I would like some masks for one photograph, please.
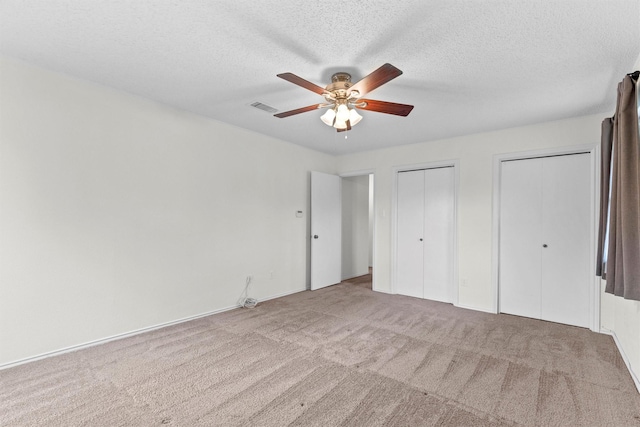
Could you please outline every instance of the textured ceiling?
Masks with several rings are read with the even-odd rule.
[[[317,1],[94,0],[0,0],[0,53],[52,70],[105,85],[273,137],[329,153],[339,154],[425,141],[609,111],[614,109],[616,86],[640,56],[640,0],[491,0]],[[336,71],[351,72],[354,82],[388,61],[405,73],[366,96],[375,99],[416,105],[407,118],[367,111],[361,112],[364,119],[345,136],[320,122],[321,110],[281,119],[249,105],[257,101],[284,111],[321,102],[322,97],[276,77],[278,73],[291,72],[324,87]]]

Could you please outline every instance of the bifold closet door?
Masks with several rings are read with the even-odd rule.
[[[397,259],[396,292],[400,294],[452,303],[454,246],[454,202],[455,180],[453,167],[438,168],[403,172],[398,173],[397,226]]]
[[[397,186],[397,275],[396,292],[403,295],[424,298],[424,293],[424,261],[423,245],[424,223],[424,171],[399,172]]]
[[[424,298],[444,302],[453,302],[452,293],[453,288],[454,234],[454,194],[455,180],[453,167],[425,169],[425,209],[424,232],[424,264],[425,268],[424,283]]]
[[[499,274],[500,300],[500,312],[584,327],[589,327],[589,268],[591,185],[590,154],[569,155],[502,162],[501,168]]]
[[[542,241],[542,213],[541,209],[542,199],[542,158],[502,162],[501,169],[500,222],[500,260],[499,264],[500,304],[500,312],[540,319]]]
[[[541,319],[578,326],[589,327],[590,312],[589,307],[590,264],[591,208],[591,184],[590,175],[591,163],[589,154],[544,158],[542,177],[544,192],[542,211],[543,246],[542,257],[541,290]]]

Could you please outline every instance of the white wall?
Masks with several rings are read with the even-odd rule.
[[[603,279],[602,284],[601,311],[601,324],[604,331],[609,332],[615,335],[617,342],[631,369],[636,385],[640,388],[640,301],[627,300],[604,292],[606,283]]]
[[[335,172],[332,157],[131,96],[26,65],[13,59],[1,58],[0,89],[0,365],[104,338],[236,305],[248,275],[254,275],[253,296],[259,299],[303,290],[307,281],[309,170]],[[296,209],[305,211],[302,220],[295,217]]]
[[[375,189],[376,210],[375,255],[374,265],[375,277],[374,283],[375,289],[384,292],[392,292],[391,283],[392,218],[391,218],[393,171],[395,167],[459,159],[458,220],[458,275],[460,283],[466,282],[466,286],[459,286],[459,305],[485,311],[493,311],[496,293],[492,279],[492,215],[493,161],[494,155],[549,148],[590,145],[595,147],[599,142],[601,115],[590,116],[492,132],[342,156],[338,160],[340,173],[362,170],[375,169],[376,182]]]
[[[609,294],[603,292],[607,283],[603,279],[602,283],[601,312],[601,320],[602,328],[611,332],[615,337],[631,368],[636,385],[640,390],[640,302],[629,300]],[[640,69],[640,59],[639,57],[632,71]]]
[[[391,293],[391,208],[393,167],[459,158],[460,171],[458,215],[459,277],[468,283],[459,289],[459,305],[491,311],[495,296],[491,275],[492,175],[493,155],[538,149],[599,143],[601,115],[597,115],[358,154],[335,158],[144,100],[2,58],[0,67],[0,365],[52,351],[236,305],[248,274],[254,275],[253,295],[259,299],[302,290],[308,281],[309,193],[308,170],[317,170],[331,173],[376,170],[375,288]],[[616,334],[633,367],[640,371],[640,303],[603,294],[602,325]],[[295,218],[295,210],[304,210],[303,220]]]
[[[369,243],[369,175],[342,177],[342,280],[368,274],[370,248]]]

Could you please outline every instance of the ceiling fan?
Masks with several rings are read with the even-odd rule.
[[[361,98],[366,94],[395,78],[402,74],[402,71],[390,64],[386,63],[356,83],[351,83],[351,75],[345,72],[338,72],[333,75],[330,84],[323,88],[291,73],[283,73],[276,76],[323,96],[327,102],[312,105],[276,114],[275,117],[282,118],[322,108],[329,108],[326,113],[321,116],[321,120],[326,124],[335,128],[340,132],[349,130],[363,118],[355,109],[366,110],[401,116],[406,116],[414,109],[411,105]]]

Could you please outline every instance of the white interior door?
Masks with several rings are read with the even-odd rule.
[[[542,230],[542,217],[540,207],[542,203],[542,159],[519,160],[502,162],[501,170],[500,217],[500,259],[499,264],[500,312],[535,318],[540,318],[541,284]]]
[[[342,219],[341,200],[341,180],[339,176],[313,171],[311,177],[311,289],[314,290],[341,282],[341,223]]]
[[[422,298],[424,297],[424,257],[423,252],[424,220],[424,170],[398,172],[397,193],[397,237],[396,292],[400,294]]]
[[[583,327],[589,327],[590,239],[591,206],[590,185],[590,154],[585,154],[545,158],[542,174],[544,192],[542,205],[543,233],[541,292],[541,319]]]
[[[444,302],[452,302],[454,254],[454,192],[455,180],[453,167],[429,169],[424,171],[425,192],[424,201],[424,298]]]

